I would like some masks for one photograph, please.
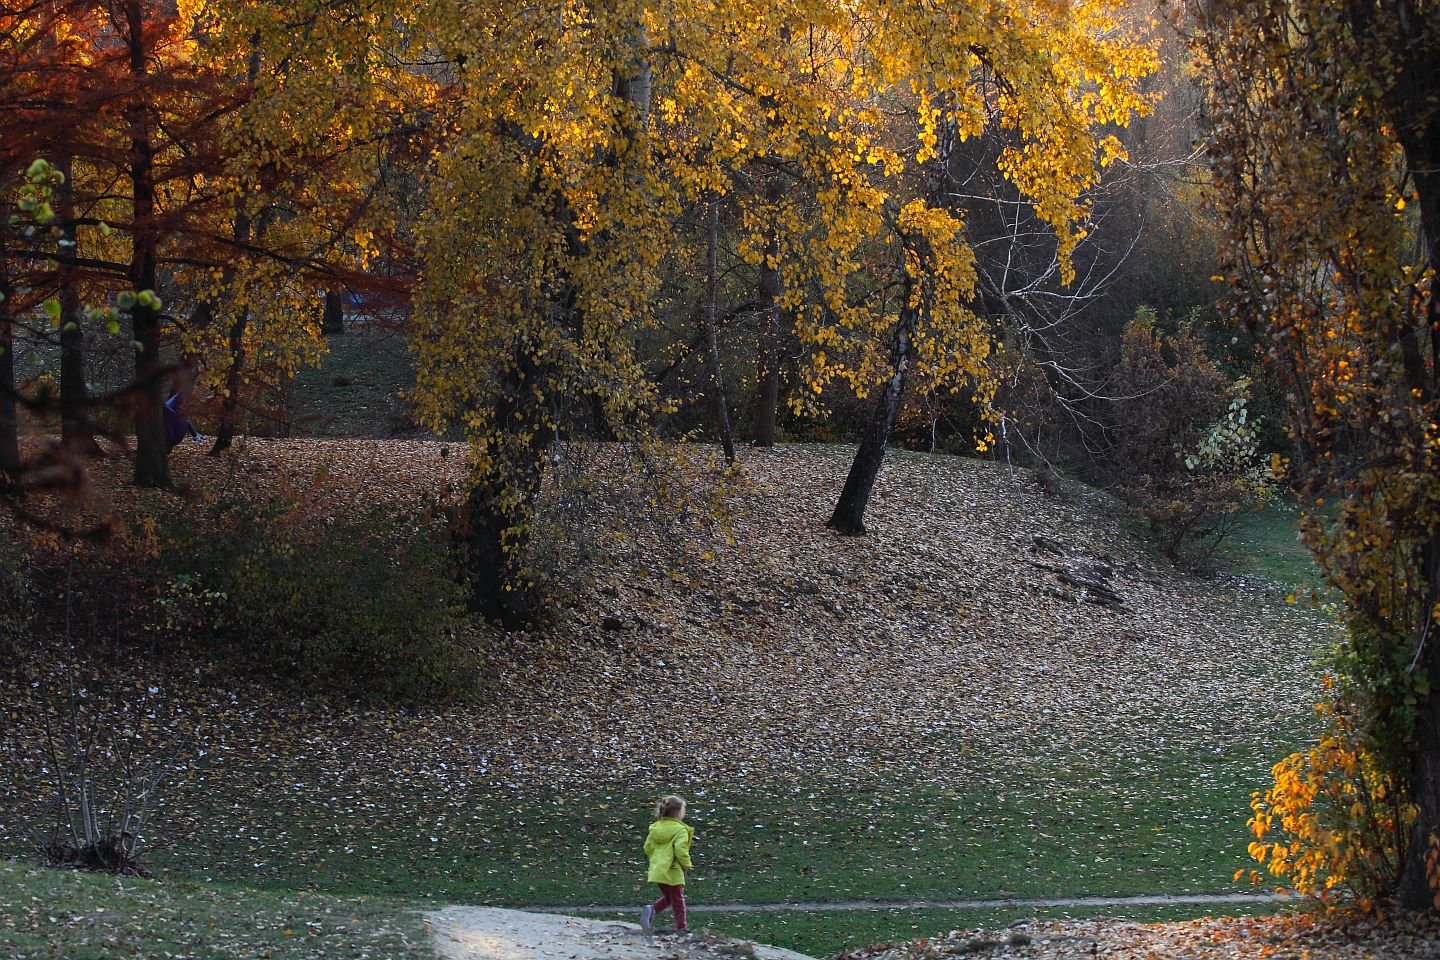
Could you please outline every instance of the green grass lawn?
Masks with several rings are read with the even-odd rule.
[[[1036,759],[1029,773],[995,781],[941,785],[894,781],[864,789],[778,788],[745,791],[700,784],[677,785],[691,797],[697,868],[688,885],[692,903],[940,899],[1235,892],[1249,889],[1231,878],[1245,862],[1245,805],[1273,758],[1269,753],[1224,756],[1138,745],[1128,759]],[[134,887],[148,896],[197,901],[221,930],[236,891],[248,890],[266,923],[245,934],[275,942],[299,915],[334,899],[372,929],[386,913],[397,919],[414,903],[464,903],[515,906],[639,904],[650,896],[639,846],[651,814],[641,790],[573,783],[526,795],[471,787],[456,795],[419,783],[395,782],[382,797],[331,782],[321,794],[283,789],[296,771],[246,781],[235,777],[207,777],[204,796],[177,789],[156,829],[163,836],[181,820],[202,823],[204,831],[150,852],[146,860],[165,882]],[[998,911],[884,910],[839,913],[703,914],[696,920],[717,930],[822,956],[850,946],[1034,916],[1034,907]],[[104,879],[55,874],[80,914],[89,893],[111,891]],[[206,935],[177,918],[173,933],[158,927],[155,937]],[[1203,905],[1172,908],[1188,918],[1209,913]]]
[[[111,960],[118,957],[184,957],[188,960],[232,960],[237,957],[306,960],[323,956],[343,960],[404,960],[431,956],[415,905],[399,901],[361,897],[340,898],[303,892],[275,893],[228,886],[108,876],[39,868],[0,860],[0,955],[17,960]]]
[[[690,784],[691,820],[698,831],[693,895],[711,902],[780,902],[801,900],[1030,897],[1231,892],[1242,888],[1231,877],[1245,861],[1247,802],[1275,758],[1143,749],[1117,771],[1104,762],[1062,766],[1039,757],[1029,774],[1003,780],[945,785],[891,782],[866,790],[793,787],[747,791]],[[237,795],[171,799],[173,804],[204,803],[185,815],[207,824],[207,835],[150,857],[157,868],[188,879],[214,879],[277,890],[315,889],[341,894],[374,893],[497,905],[625,904],[647,895],[639,846],[650,817],[643,792],[575,783],[525,795],[480,790],[456,799],[422,785],[395,784],[378,811],[358,795],[321,804],[309,795],[284,803]]]
[[[338,896],[305,892],[276,892],[231,885],[114,877],[41,868],[0,860],[0,955],[21,960],[106,960],[122,956],[181,956],[195,960],[228,960],[236,956],[290,960],[318,958],[406,960],[430,957],[419,915],[430,903],[395,898]],[[1026,918],[1094,917],[1096,910],[1002,907],[978,909],[885,909],[852,911],[706,912],[691,915],[692,927],[799,950],[821,958],[862,945],[937,935],[958,929],[995,929]],[[1103,907],[1102,915],[1145,921],[1187,919],[1207,914],[1203,905]],[[1227,905],[1229,914],[1256,915],[1290,908],[1276,904]],[[595,916],[634,922],[633,913]]]
[[[403,394],[414,386],[413,360],[400,333],[364,323],[350,325],[344,335],[327,337],[328,351],[317,366],[301,369],[287,387],[287,401],[292,428],[296,436],[329,436],[384,437],[414,429],[407,417]]]
[[[1293,501],[1276,499],[1262,509],[1244,516],[1221,544],[1216,557],[1220,564],[1242,574],[1258,574],[1287,589],[1306,588],[1320,585],[1319,573],[1308,548],[1300,542],[1298,532],[1299,510]]]

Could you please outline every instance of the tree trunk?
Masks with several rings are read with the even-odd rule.
[[[487,474],[474,478],[467,496],[465,515],[465,562],[471,611],[512,627],[526,624],[536,615],[538,602],[533,576],[526,566],[526,553],[536,501],[542,487],[548,454],[556,438],[554,410],[548,408],[583,400],[583,396],[561,397],[551,393],[552,370],[540,364],[523,343],[515,345],[510,370],[496,387],[492,405],[494,440]],[[612,74],[612,92],[627,110],[621,120],[629,135],[613,152],[596,158],[600,163],[613,164],[643,136],[648,126],[652,83],[643,25],[636,21],[631,32],[633,58]],[[585,321],[572,276],[562,270],[549,287],[548,304],[569,336],[583,339]],[[590,241],[581,240],[564,192],[556,192],[553,216],[565,239],[568,257],[575,262],[588,251]],[[614,429],[604,415],[602,398],[585,384],[599,428]]]
[[[61,156],[56,166],[64,179],[55,187],[57,220],[60,231],[60,258],[58,265],[60,320],[60,410],[63,444],[69,450],[80,453],[99,453],[89,416],[89,399],[86,381],[85,342],[82,307],[75,261],[77,250],[72,157]]]
[[[471,612],[512,629],[530,623],[539,609],[534,579],[525,563],[535,505],[543,482],[547,453],[556,435],[543,411],[540,400],[528,385],[545,381],[546,372],[527,355],[518,356],[518,369],[503,380],[495,413],[497,428],[518,424],[530,425],[534,429],[506,430],[503,444],[491,453],[497,462],[487,477],[476,478],[468,492],[464,518],[465,564],[469,591],[468,605]]]
[[[131,138],[130,175],[132,194],[132,254],[127,277],[133,292],[155,291],[157,273],[153,170],[154,152],[150,137],[148,110],[144,98],[148,69],[144,10],[141,0],[127,0],[124,7],[131,79],[134,86],[128,108]],[[168,453],[163,416],[162,367],[160,355],[160,316],[156,309],[138,300],[130,312],[135,349],[133,394],[136,443],[134,482],[141,487],[169,487]]]
[[[1431,911],[1440,910],[1440,772],[1440,625],[1429,608],[1440,594],[1440,529],[1433,529],[1424,557],[1430,588],[1422,636],[1422,668],[1427,671],[1430,692],[1417,703],[1410,777],[1417,817],[1398,891],[1402,907]],[[1410,50],[1396,79],[1392,107],[1401,119],[1397,126],[1421,211],[1421,238],[1426,261],[1433,275],[1440,278],[1440,118],[1433,106],[1440,93],[1440,74],[1435,73],[1432,51],[1421,55],[1418,44]],[[1435,378],[1440,375],[1440,292],[1431,287],[1422,336],[1429,337],[1430,364],[1420,364],[1424,398],[1427,402],[1435,396]]]
[[[231,319],[227,342],[229,367],[227,371],[215,441],[208,452],[208,456],[217,456],[229,449],[238,432],[241,394],[245,360],[244,333],[249,320],[249,310],[246,304]],[[238,242],[249,243],[256,226],[243,197],[237,201],[232,221],[232,233]],[[261,64],[261,36],[257,33],[250,38],[251,49],[247,62],[247,81],[253,87],[259,75]],[[327,290],[321,332],[329,333],[331,292]],[[227,268],[220,288],[229,296],[235,273],[234,268]],[[267,216],[262,212],[258,229],[262,237],[267,227]],[[214,310],[206,306],[207,317],[213,317]]]
[[[209,452],[210,456],[217,456],[231,446],[239,428],[240,398],[243,385],[243,372],[245,360],[244,333],[249,317],[248,308],[242,308],[231,321],[228,338],[229,367],[226,373],[225,391],[221,401],[220,417],[216,429],[216,439]]]
[[[1436,881],[1440,879],[1440,629],[1431,620],[1433,613],[1427,609],[1424,613],[1428,626],[1421,638],[1425,646],[1420,667],[1426,671],[1430,691],[1417,705],[1410,775],[1413,801],[1418,809],[1399,885],[1398,896],[1403,908],[1418,910],[1434,910],[1440,907],[1437,902]],[[1436,533],[1425,552],[1432,597],[1440,590],[1440,533]]]
[[[703,319],[709,377],[707,392],[711,404],[717,431],[727,464],[735,463],[735,451],[721,366],[719,357],[716,328],[717,290],[718,203],[712,198],[708,203],[706,292]]]
[[[326,335],[341,335],[345,333],[344,320],[343,293],[333,290],[325,290],[322,320],[322,333]]]
[[[840,497],[827,526],[843,534],[857,535],[864,534],[863,517],[881,466],[903,395],[910,359],[913,338],[924,317],[924,299],[915,297],[923,289],[924,277],[911,275],[906,264],[912,253],[918,254],[922,264],[928,259],[924,239],[914,240],[902,236],[903,255],[900,268],[905,274],[902,286],[902,304],[891,342],[891,373],[867,425]],[[947,206],[952,200],[949,189],[951,160],[957,136],[953,119],[947,115],[937,125],[936,154],[926,171],[926,204],[932,208]]]
[[[881,467],[903,396],[909,364],[912,336],[919,319],[919,309],[910,305],[911,281],[907,280],[903,293],[905,305],[897,322],[891,348],[892,372],[875,405],[838,501],[827,526],[844,535],[860,535],[865,533],[863,517]]]
[[[4,207],[0,207],[0,494],[17,494],[20,490],[21,465],[18,442],[17,389],[14,361],[14,328],[10,314],[12,291],[7,270],[5,237],[7,212]]]
[[[782,331],[779,302],[781,278],[777,260],[779,252],[778,237],[772,234],[759,269],[757,296],[760,325],[757,356],[757,379],[751,414],[750,442],[752,446],[766,448],[774,446],[780,391],[780,363],[782,352]],[[766,199],[773,205],[781,196],[778,180],[772,178],[766,189]]]

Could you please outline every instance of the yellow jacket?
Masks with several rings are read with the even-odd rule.
[[[685,885],[684,871],[693,868],[689,852],[694,834],[694,829],[681,821],[666,817],[652,823],[643,848],[649,860],[648,882],[669,885]]]

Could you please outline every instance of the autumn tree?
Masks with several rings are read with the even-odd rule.
[[[1295,450],[1291,473],[1308,506],[1303,531],[1329,582],[1343,600],[1348,630],[1339,658],[1341,727],[1360,737],[1354,755],[1369,768],[1370,782],[1393,782],[1413,815],[1394,824],[1397,873],[1376,881],[1410,907],[1435,907],[1440,865],[1440,647],[1434,633],[1440,598],[1440,306],[1434,286],[1440,263],[1440,12],[1433,3],[1410,0],[1236,0],[1196,7],[1214,128],[1209,143],[1217,208],[1229,225],[1230,279],[1236,290],[1235,309],[1250,327],[1285,389]]]
[[[203,217],[196,217],[185,233],[204,253],[191,253],[175,270],[180,291],[197,306],[180,339],[199,367],[198,385],[216,395],[219,417],[213,454],[227,449],[239,430],[246,396],[292,375],[301,365],[317,362],[342,308],[340,289],[400,294],[410,278],[385,274],[405,215],[387,178],[415,158],[428,97],[437,84],[425,71],[412,66],[405,14],[379,23],[318,2],[283,7],[246,0],[221,0],[187,8],[186,32],[195,38],[194,62],[234,92],[236,103],[205,131],[204,147],[212,157],[203,188],[214,200]]]
[[[912,361],[934,379],[983,391],[988,332],[967,306],[969,257],[958,219],[940,203],[927,203],[923,171],[932,166],[940,125],[972,137],[990,123],[1015,124],[1026,146],[1006,155],[1006,169],[1070,249],[1084,210],[1075,198],[1115,146],[1096,132],[1143,106],[1133,82],[1151,68],[1151,53],[1122,34],[1111,10],[1037,4],[1020,16],[1010,7],[980,5],[959,14],[877,3],[683,4],[664,9],[634,1],[600,5],[543,3],[522,9],[486,4],[437,8],[436,43],[456,65],[459,83],[432,194],[417,332],[420,413],[435,428],[463,427],[472,440],[469,553],[477,609],[519,619],[530,609],[524,561],[526,531],[548,457],[573,404],[598,397],[611,430],[622,439],[645,441],[662,405],[635,352],[638,334],[654,326],[657,278],[677,250],[675,218],[698,198],[738,198],[741,254],[761,270],[766,324],[781,311],[792,321],[808,392],[840,378],[867,392],[906,374]],[[784,189],[736,190],[760,168],[780,178]],[[914,122],[897,126],[888,120],[896,103]],[[898,354],[890,348],[898,325],[907,346]],[[874,264],[883,264],[884,279],[871,283]]]
[[[17,327],[24,327],[33,341],[57,341],[60,355],[59,397],[37,394],[20,398],[11,373],[3,378],[6,405],[21,402],[38,412],[59,412],[62,425],[62,445],[73,454],[93,450],[94,412],[87,392],[84,341],[92,312],[83,304],[96,263],[80,245],[80,225],[96,226],[93,210],[80,208],[77,181],[92,168],[91,159],[109,153],[104,125],[115,118],[114,58],[96,41],[107,33],[105,12],[94,4],[55,0],[45,3],[9,5],[0,10],[0,111],[6,119],[5,136],[0,139],[0,182],[10,204],[0,232],[9,232],[1,282],[6,296],[5,364],[13,367],[13,340]],[[13,417],[5,416],[5,447],[10,447]]]

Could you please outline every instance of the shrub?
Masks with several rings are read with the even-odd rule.
[[[1354,723],[1338,700],[1316,707],[1325,725],[1316,746],[1290,755],[1273,767],[1274,785],[1253,795],[1248,826],[1254,838],[1248,848],[1252,858],[1298,893],[1330,904],[1338,891],[1349,892],[1364,908],[1391,891],[1404,859],[1416,809],[1405,798],[1403,787],[1381,769],[1376,757],[1359,745]],[[1258,883],[1263,875],[1251,870],[1252,880]],[[1327,680],[1327,689],[1334,691],[1334,682]]]
[[[1228,384],[1188,324],[1167,338],[1158,331],[1153,313],[1141,308],[1125,333],[1121,356],[1112,381],[1111,412],[1117,487],[1130,505],[1145,520],[1167,558],[1197,567],[1206,563],[1241,513],[1261,507],[1273,493],[1271,473],[1259,452],[1259,422],[1249,415],[1250,382],[1247,377]]]
[[[26,573],[30,566],[29,559],[16,543],[10,542],[0,542],[0,654],[12,660],[14,652],[21,648],[29,623],[32,611],[32,600],[30,586]]]
[[[323,517],[295,503],[218,502],[198,515],[173,520],[161,536],[161,558],[171,577],[161,603],[173,627],[249,659],[260,670],[294,685],[366,699],[378,696],[417,700],[457,698],[473,689],[476,657],[465,645],[470,638],[461,614],[462,598],[445,545],[428,535],[422,511],[377,504],[351,516]]]

